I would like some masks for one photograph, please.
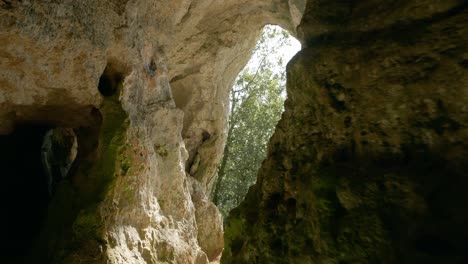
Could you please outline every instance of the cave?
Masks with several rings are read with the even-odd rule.
[[[74,134],[69,134],[70,138],[62,137],[60,146],[51,138],[59,133],[60,129],[55,129],[50,125],[34,123],[19,124],[11,134],[0,136],[0,165],[2,169],[3,183],[2,199],[6,207],[5,214],[3,218],[5,230],[5,240],[9,242],[1,249],[8,263],[20,263],[21,258],[29,254],[33,243],[38,239],[46,217],[49,203],[53,196],[61,180],[66,177],[68,170],[76,155],[76,142],[72,159],[66,164],[67,168],[61,167],[61,157],[65,157],[71,149],[75,138]]]
[[[88,205],[85,199],[89,196],[93,197],[94,193],[92,188],[82,186],[86,180],[80,165],[89,168],[97,158],[95,154],[98,144],[98,135],[100,131],[102,118],[98,109],[82,109],[82,116],[88,116],[93,122],[74,128],[58,126],[48,122],[29,121],[16,124],[15,128],[11,133],[0,136],[0,162],[4,179],[4,188],[1,199],[5,201],[6,211],[2,222],[6,228],[5,239],[9,241],[2,249],[2,253],[8,263],[48,263],[52,261],[51,254],[60,248],[61,241],[70,237],[71,221],[80,209]]]
[[[0,1],[0,159],[4,184],[3,201],[7,209],[2,221],[6,230],[4,253],[9,263],[21,262],[21,256],[32,255],[26,263],[171,263],[222,264],[401,263],[468,263],[467,203],[468,137],[468,33],[468,3],[464,0],[441,1],[423,0],[391,1],[296,0],[222,1],[201,0],[75,1],[65,4],[54,1],[5,1]],[[267,154],[244,200],[224,220],[209,195],[227,137],[230,88],[252,53],[262,27],[268,24],[280,25],[301,41],[301,51],[287,64],[287,98],[282,115],[269,141]],[[68,129],[76,135],[77,155],[65,176],[50,181],[39,153],[49,129]]]
[[[107,97],[113,96],[114,95],[118,92],[118,85],[120,85],[123,80],[122,71],[122,66],[118,67],[117,68],[118,63],[112,62],[107,64],[102,74],[99,79],[98,86],[98,90],[102,96]]]
[[[49,263],[54,260],[53,253],[62,249],[62,242],[66,240],[77,239],[73,236],[74,220],[81,211],[94,203],[96,198],[106,183],[104,174],[99,174],[100,178],[89,178],[89,171],[100,159],[100,143],[99,136],[102,131],[103,118],[99,109],[89,107],[80,110],[80,116],[88,121],[74,128],[58,126],[50,122],[38,122],[41,116],[35,117],[36,121],[22,122],[17,124],[11,133],[0,136],[0,162],[4,179],[2,198],[6,206],[6,212],[2,222],[6,228],[5,239],[9,241],[2,249],[2,253],[8,263]],[[66,112],[63,117],[67,120],[76,120],[75,116],[67,116]],[[48,119],[42,115],[43,121]]]

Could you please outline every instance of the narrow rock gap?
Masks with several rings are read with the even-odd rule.
[[[283,105],[286,98],[286,64],[294,54],[300,50],[300,43],[285,30],[278,26],[268,25],[263,29],[250,60],[245,67],[239,74],[230,93],[230,112],[228,136],[223,158],[217,171],[217,181],[214,186],[212,196],[214,202],[225,217],[231,209],[236,208],[244,198],[250,186],[255,183],[258,169],[266,156],[267,144],[284,109]]]

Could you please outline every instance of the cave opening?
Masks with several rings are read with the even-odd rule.
[[[12,133],[0,136],[0,164],[2,171],[3,188],[2,192],[2,200],[6,208],[6,212],[2,220],[5,229],[4,238],[6,242],[2,248],[7,263],[22,263],[25,256],[29,254],[36,240],[39,236],[47,216],[48,206],[56,190],[59,183],[67,174],[76,156],[77,150],[77,141],[73,130],[68,128],[55,128],[51,125],[34,123],[19,124]]]
[[[97,186],[95,178],[90,178],[88,171],[96,162],[99,149],[99,137],[103,121],[100,109],[88,106],[71,111],[65,107],[54,106],[46,109],[37,108],[34,115],[28,115],[29,119],[18,120],[14,130],[8,134],[0,135],[0,163],[3,182],[2,200],[7,208],[0,222],[6,230],[3,235],[6,242],[0,251],[4,257],[5,263],[50,263],[57,252],[64,252],[70,247],[67,243],[71,241],[75,242],[73,235],[73,226],[74,220],[80,211],[91,203],[88,197],[95,197],[97,190],[90,187]],[[59,118],[53,113],[62,113]]]
[[[122,69],[120,69],[116,66],[121,66],[115,63],[109,63],[104,70],[103,74],[100,77],[98,85],[98,90],[103,97],[108,97],[112,96],[116,94],[118,90],[118,85],[122,83],[123,80]]]
[[[290,60],[301,48],[301,44],[287,31],[277,25],[266,25],[262,31],[249,61],[245,67],[238,75],[230,92],[229,112],[229,130],[223,156],[217,171],[216,181],[211,195],[214,202],[220,210],[224,217],[243,200],[250,186],[256,182],[258,171],[267,154],[267,146],[284,109],[284,103],[286,99],[286,65]]]

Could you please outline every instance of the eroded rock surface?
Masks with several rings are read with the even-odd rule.
[[[221,154],[225,139],[228,92],[235,77],[247,61],[262,26],[267,23],[279,24],[294,32],[304,8],[304,2],[299,0],[226,1],[210,0],[62,1],[3,1],[0,6],[0,135],[14,134],[17,124],[42,124],[48,127],[73,128],[78,142],[77,156],[67,178],[63,180],[49,204],[44,223],[31,251],[27,247],[20,253],[6,252],[7,263],[18,261],[27,254],[30,262],[83,263],[204,263],[217,261],[223,248],[221,219],[218,211],[206,197],[213,181],[212,177]],[[14,216],[9,224],[14,229]]]
[[[468,262],[468,248],[464,241],[468,238],[466,205],[468,201],[467,187],[468,127],[468,70],[466,60],[468,49],[468,6],[466,1],[370,1],[308,1],[306,11],[298,31],[306,46],[288,65],[288,96],[284,114],[269,145],[269,154],[260,171],[257,182],[239,208],[231,212],[225,232],[226,247],[223,259],[225,263],[462,263]]]
[[[73,129],[78,145],[76,159],[50,199],[40,200],[33,224],[17,221],[28,217],[13,197],[1,197],[8,202],[6,222],[8,247],[4,249],[6,262],[55,263],[217,263],[223,246],[221,220],[218,212],[206,196],[225,140],[228,91],[236,75],[247,61],[261,27],[266,23],[276,23],[296,34],[301,38],[306,47],[289,65],[286,111],[270,143],[269,157],[263,165],[257,182],[242,205],[231,214],[227,227],[224,261],[230,263],[467,263],[467,187],[468,61],[467,3],[463,0],[435,1],[409,1],[235,0],[35,1],[3,1],[0,6],[0,125],[1,143],[21,158],[34,159],[35,149],[23,156],[14,147],[29,138],[39,149],[45,132],[55,127]],[[15,177],[18,170],[4,161],[9,180]],[[41,167],[38,157],[31,168]]]

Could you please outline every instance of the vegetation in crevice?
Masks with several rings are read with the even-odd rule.
[[[294,52],[292,38],[288,32],[277,26],[265,26],[255,48],[251,59],[245,68],[238,76],[230,93],[230,103],[229,130],[222,160],[217,172],[217,179],[214,185],[212,196],[214,202],[218,207],[223,215],[227,216],[228,212],[242,201],[249,187],[255,183],[257,172],[266,154],[267,144],[281,115],[285,98],[285,86],[286,78],[284,68],[288,59],[283,50],[287,50],[290,54]]]

